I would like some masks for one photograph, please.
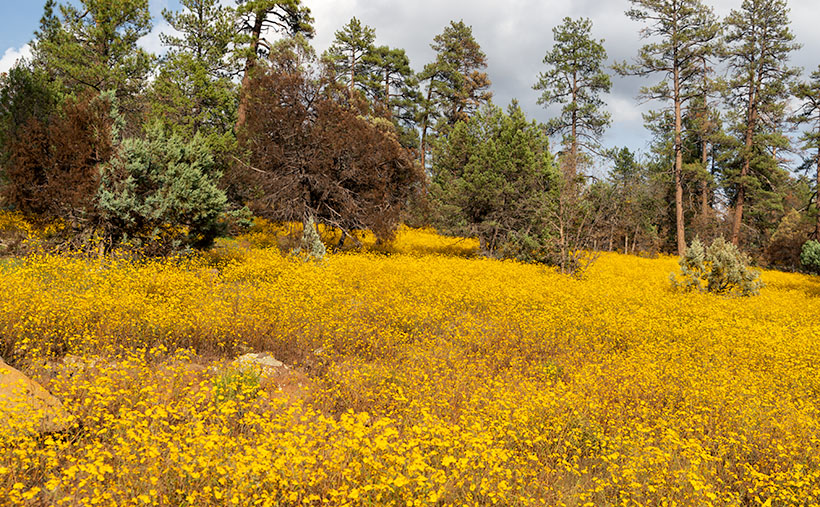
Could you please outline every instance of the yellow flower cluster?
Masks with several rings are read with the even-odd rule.
[[[0,352],[60,398],[79,424],[59,436],[0,437],[0,503],[53,505],[820,505],[820,278],[764,271],[765,288],[758,297],[732,299],[673,291],[667,277],[677,266],[673,258],[647,259],[605,253],[581,281],[544,267],[472,257],[476,244],[403,228],[389,255],[377,251],[333,253],[320,263],[305,263],[257,245],[277,240],[271,228],[237,242],[223,242],[201,257],[170,261],[81,260],[45,255],[0,262]],[[270,352],[290,368],[245,372],[230,361],[248,348]]]
[[[23,215],[19,213],[0,210],[0,255],[5,254],[9,250],[15,251],[19,250],[30,251],[41,246],[42,242],[48,238],[60,232],[64,227],[62,223],[56,221],[43,225],[38,226],[27,220]]]
[[[347,237],[341,246],[337,250],[361,250],[378,253],[403,254],[416,256],[423,255],[444,255],[468,257],[476,255],[479,247],[479,241],[474,238],[456,238],[439,235],[433,228],[413,229],[401,225],[397,232],[395,241],[380,244],[370,231],[352,231],[353,238]],[[240,242],[259,248],[293,246],[302,235],[303,225],[299,223],[275,224],[263,219],[257,218],[249,231],[238,238]],[[332,247],[338,247],[342,236],[338,229],[327,227],[320,223],[317,227],[320,236],[325,244]]]

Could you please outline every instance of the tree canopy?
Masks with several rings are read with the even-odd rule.
[[[605,129],[610,123],[610,114],[603,109],[605,105],[599,94],[610,92],[612,79],[604,70],[607,54],[602,42],[591,38],[592,22],[588,19],[573,20],[567,17],[560,26],[553,28],[554,48],[545,55],[543,63],[549,68],[540,74],[533,89],[543,91],[538,100],[539,105],[562,104],[561,114],[547,123],[550,134],[561,134],[568,151],[565,155],[567,169],[573,178],[578,172],[578,167],[584,165],[579,156],[581,147],[590,152],[601,152],[600,141]]]

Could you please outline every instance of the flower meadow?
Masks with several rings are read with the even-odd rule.
[[[393,245],[367,245],[363,251],[333,253],[320,263],[284,256],[276,246],[276,229],[269,226],[191,257],[151,261],[38,255],[0,259],[0,353],[6,360],[35,379],[61,400],[72,417],[70,430],[53,435],[0,434],[0,503],[15,505],[754,505],[819,505],[820,497],[820,278],[763,271],[764,290],[752,299],[673,291],[667,276],[677,268],[676,259],[603,254],[580,281],[546,267],[477,257],[475,241],[437,236],[433,231],[403,229]],[[288,366],[271,371],[238,366],[232,359],[250,350],[272,354]]]

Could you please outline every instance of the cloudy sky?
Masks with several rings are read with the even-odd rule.
[[[462,20],[473,27],[474,35],[488,56],[488,72],[493,83],[494,102],[505,106],[515,97],[531,117],[543,122],[555,113],[535,105],[538,94],[531,88],[541,70],[544,53],[552,47],[552,28],[560,23],[565,16],[591,18],[594,38],[604,39],[610,62],[633,58],[642,43],[638,34],[641,25],[627,19],[623,12],[630,7],[629,0],[508,0],[502,3],[486,0],[416,0],[411,2],[395,0],[303,0],[311,9],[316,20],[315,48],[320,52],[328,47],[336,30],[354,16],[376,29],[377,43],[406,49],[414,68],[419,70],[435,57],[429,43],[452,20]],[[628,146],[634,150],[645,150],[649,138],[642,126],[641,112],[648,110],[653,104],[639,105],[635,99],[639,88],[653,82],[637,78],[613,77],[613,90],[607,100],[613,123],[604,140],[606,146]],[[19,56],[27,53],[26,45],[32,36],[42,12],[42,1],[0,0],[0,73],[10,67]],[[803,67],[808,73],[820,66],[820,8],[815,0],[789,0],[793,32],[804,47],[792,56],[792,64]],[[151,10],[155,17],[155,30],[141,42],[151,51],[162,52],[157,33],[165,28],[159,14],[163,7],[178,8],[178,0],[151,0]],[[740,5],[741,0],[706,0],[720,17]]]

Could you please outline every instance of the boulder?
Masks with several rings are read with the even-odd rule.
[[[61,402],[36,382],[32,380],[0,359],[0,440],[38,433],[49,433],[67,430],[72,417],[66,412]]]
[[[271,355],[262,353],[249,353],[241,356],[235,360],[234,364],[240,367],[253,367],[260,368],[265,374],[274,373],[281,368],[287,369],[288,367]]]

